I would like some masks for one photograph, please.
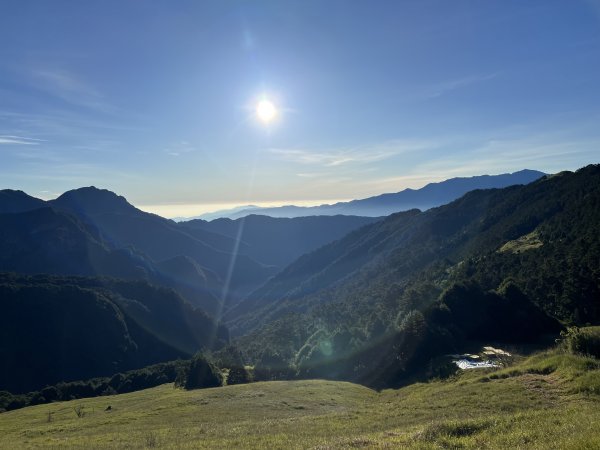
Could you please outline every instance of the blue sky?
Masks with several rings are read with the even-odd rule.
[[[166,215],[189,215],[233,204],[307,204],[393,192],[456,176],[500,173],[528,168],[554,172],[598,162],[600,138],[600,0],[401,1],[146,1],[8,0],[0,3],[0,188],[21,189],[36,197],[51,198],[71,188],[90,185],[107,188],[126,196],[132,203]],[[265,95],[278,107],[278,119],[267,127],[255,118],[255,103]]]

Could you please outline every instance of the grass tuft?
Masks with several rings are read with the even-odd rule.
[[[429,442],[434,442],[443,437],[458,437],[456,438],[471,436],[484,430],[490,427],[493,422],[486,420],[468,420],[466,421],[453,421],[442,423],[434,423],[428,426],[416,435],[416,439]]]

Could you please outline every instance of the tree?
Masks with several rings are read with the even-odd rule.
[[[191,361],[186,371],[185,368],[177,379],[175,384],[179,387],[183,387],[188,390],[193,389],[213,387],[217,387],[222,385],[222,378],[218,369],[201,354],[197,353]]]

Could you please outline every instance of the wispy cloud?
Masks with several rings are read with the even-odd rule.
[[[181,156],[183,154],[194,152],[197,150],[193,145],[186,141],[180,141],[169,146],[163,150],[167,155],[175,157]]]
[[[431,85],[424,89],[423,96],[427,98],[434,98],[439,97],[445,94],[458,89],[464,88],[469,86],[496,78],[499,75],[496,73],[489,74],[485,74],[473,75],[461,78],[449,80]]]
[[[0,145],[38,145],[42,142],[45,140],[39,139],[26,137],[22,136],[10,135],[0,135]]]
[[[553,173],[563,170],[574,170],[586,164],[597,162],[597,150],[600,146],[600,138],[585,132],[592,124],[579,127],[558,129],[553,132],[541,131],[533,127],[523,126],[501,129],[482,131],[475,134],[438,136],[429,140],[423,140],[418,152],[402,155],[400,163],[384,161],[369,165],[356,165],[343,170],[331,167],[327,170],[305,170],[294,172],[296,176],[309,180],[303,187],[307,194],[327,192],[331,196],[351,195],[357,199],[388,192],[397,192],[406,188],[420,188],[429,183],[442,181],[449,178],[512,172],[527,168]],[[335,179],[340,175],[351,179]],[[333,178],[335,183],[327,184]]]
[[[78,187],[91,184],[102,185],[117,179],[122,180],[133,180],[137,182],[143,179],[143,176],[129,171],[117,170],[113,167],[104,166],[96,164],[90,163],[59,161],[47,162],[31,161],[25,166],[28,170],[22,173],[15,173],[0,166],[0,176],[4,180],[8,180],[8,186],[13,180],[16,184],[24,181],[39,182],[44,181],[48,185],[59,185],[64,182],[68,182],[71,186]]]
[[[0,110],[0,121],[6,125],[4,130],[10,130],[11,134],[28,133],[45,137],[51,136],[59,138],[66,137],[70,138],[81,137],[85,138],[103,136],[108,132],[114,134],[121,131],[134,132],[146,132],[146,128],[125,125],[120,122],[103,118],[96,118],[86,117],[74,111],[62,110],[52,110],[44,113],[24,112],[9,110]]]
[[[357,147],[357,148],[319,150],[275,148],[269,149],[268,151],[283,160],[298,164],[319,166],[324,167],[332,167],[343,166],[353,164],[367,164],[385,160],[395,156],[409,152],[417,151],[427,147],[432,144],[428,141],[394,140],[374,145]]]
[[[64,109],[40,113],[5,110],[0,110],[0,122],[3,126],[4,135],[0,135],[0,144],[6,144],[5,148],[10,149],[19,157],[27,157],[34,158],[36,154],[45,159],[50,151],[79,158],[82,154],[99,153],[110,153],[115,154],[126,147],[120,139],[120,131],[133,132],[139,132],[143,130],[127,126],[104,117],[91,117]]]
[[[530,136],[530,137],[510,139],[493,139],[482,143],[472,151],[466,153],[459,159],[442,159],[421,165],[420,170],[438,172],[451,176],[466,175],[474,175],[496,170],[519,170],[525,168],[542,170],[551,172],[557,170],[574,169],[581,165],[581,161],[590,161],[600,145],[600,139],[561,139],[553,140],[553,136]]]
[[[102,112],[113,112],[114,108],[109,104],[101,93],[94,87],[85,81],[79,76],[72,72],[62,69],[54,69],[45,68],[29,71],[31,79],[35,88],[55,97],[71,105]]]
[[[316,178],[324,176],[326,176],[330,173],[328,172],[323,172],[317,173],[319,172],[316,172],[312,173],[297,173],[296,176],[303,178]]]

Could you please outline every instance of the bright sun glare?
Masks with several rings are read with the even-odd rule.
[[[256,109],[256,113],[259,120],[266,124],[270,123],[277,115],[277,109],[271,101],[267,100],[261,100],[257,105]]]

